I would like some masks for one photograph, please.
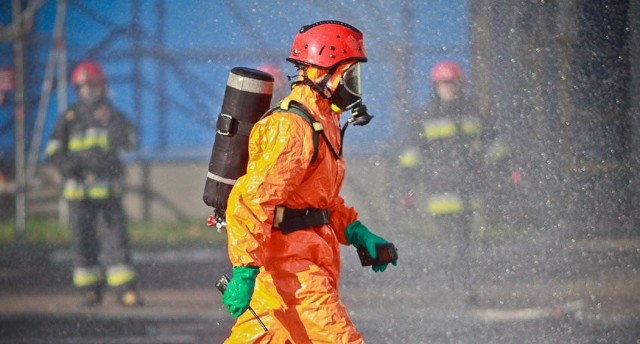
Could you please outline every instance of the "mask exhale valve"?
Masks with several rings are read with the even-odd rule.
[[[374,116],[369,114],[367,108],[364,104],[360,103],[360,104],[356,106],[352,111],[352,117],[346,122],[353,123],[354,126],[363,126],[369,123]]]

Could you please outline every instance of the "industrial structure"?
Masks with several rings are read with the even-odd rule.
[[[24,234],[26,217],[30,215],[29,195],[44,187],[41,152],[56,117],[66,106],[72,93],[67,86],[68,72],[75,63],[85,58],[101,61],[105,66],[115,104],[128,114],[142,133],[140,149],[126,158],[130,165],[129,208],[134,219],[204,216],[206,209],[200,199],[206,172],[206,164],[213,140],[213,124],[219,108],[229,69],[242,65],[256,68],[266,64],[275,65],[285,75],[294,73],[285,61],[290,38],[302,24],[324,19],[346,20],[366,33],[370,61],[366,67],[364,85],[370,111],[377,116],[370,126],[348,132],[345,152],[356,157],[344,188],[361,210],[385,222],[393,217],[378,215],[391,210],[396,143],[406,128],[406,115],[426,103],[430,90],[426,82],[430,65],[441,59],[457,59],[472,76],[471,87],[480,107],[499,132],[505,133],[513,154],[525,177],[520,189],[512,191],[507,200],[511,218],[525,219],[510,224],[562,235],[636,234],[640,220],[632,205],[639,203],[640,87],[640,3],[628,0],[514,1],[487,0],[374,2],[314,1],[293,6],[288,1],[258,2],[147,1],[143,0],[96,2],[77,0],[12,0],[0,4],[0,115],[0,171],[5,177],[1,217],[14,218],[18,235]],[[363,171],[381,183],[376,191],[356,176]]]

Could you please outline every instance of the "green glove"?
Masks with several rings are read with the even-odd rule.
[[[240,266],[233,269],[233,277],[229,282],[227,288],[222,297],[223,304],[227,307],[229,312],[233,318],[237,318],[241,315],[248,309],[255,285],[255,281],[259,271],[258,267],[244,266]]]
[[[348,225],[345,231],[345,235],[348,242],[358,248],[364,247],[373,259],[377,258],[376,244],[383,244],[388,242],[386,240],[370,232],[368,228],[359,221],[355,221]],[[372,266],[372,270],[376,272],[384,272],[388,264],[384,264],[382,265],[376,265]],[[395,266],[398,264],[396,260],[391,263]]]

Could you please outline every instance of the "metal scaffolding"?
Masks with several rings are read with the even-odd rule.
[[[16,177],[15,204],[16,234],[20,238],[24,236],[27,210],[27,192],[33,187],[39,169],[41,146],[50,103],[52,93],[57,91],[57,112],[61,113],[67,106],[67,68],[79,61],[71,60],[66,56],[78,56],[77,51],[70,51],[65,36],[66,23],[70,10],[104,29],[106,33],[84,48],[82,57],[102,61],[132,63],[131,72],[125,76],[113,77],[111,81],[115,83],[124,83],[131,86],[133,122],[138,128],[142,128],[143,94],[150,95],[156,109],[155,122],[158,128],[153,133],[157,142],[156,150],[162,151],[168,148],[168,123],[167,114],[169,109],[204,126],[209,126],[209,119],[199,115],[208,110],[208,103],[221,103],[211,82],[188,70],[185,66],[195,61],[212,60],[255,59],[258,55],[264,60],[275,60],[281,56],[281,50],[269,49],[267,44],[235,2],[226,0],[221,5],[227,9],[243,34],[251,40],[253,48],[225,49],[207,49],[171,50],[166,47],[166,4],[164,0],[143,4],[153,8],[154,23],[151,29],[142,25],[142,0],[129,1],[129,20],[119,23],[80,0],[12,0],[13,24],[0,30],[0,39],[5,42],[12,42],[14,47],[13,67],[15,75],[15,173]],[[27,109],[30,104],[26,97],[25,72],[25,45],[33,44],[33,33],[24,31],[24,22],[34,20],[35,15],[44,5],[56,5],[54,27],[49,37],[38,37],[40,48],[50,42],[43,76],[37,100],[37,108]],[[151,181],[153,174],[152,162],[140,154],[135,161],[141,165],[143,179],[140,186],[128,190],[139,195],[142,201],[143,219],[148,220],[151,216],[151,202],[157,202],[179,217],[185,216],[168,200],[152,190]],[[411,71],[400,68],[406,75],[397,78],[398,90],[393,104],[398,108],[406,108],[407,97],[401,96]],[[176,81],[189,99],[178,99],[169,96],[166,83],[170,76]],[[398,50],[398,67],[409,63],[408,55],[410,47],[406,44]],[[151,76],[155,77],[154,83],[146,79],[151,75],[141,73],[144,60],[152,61],[155,71]],[[410,18],[413,6],[408,1],[403,7],[404,14]],[[412,21],[407,21],[402,30],[412,32]],[[343,5],[324,3],[326,11]],[[28,122],[33,125],[32,135],[26,136]],[[35,113],[35,120],[27,121],[26,113]],[[123,47],[122,41],[130,43],[130,47]]]
[[[142,127],[144,107],[143,98],[151,99],[155,112],[153,120],[157,128],[153,133],[157,150],[163,152],[170,147],[168,112],[176,113],[204,126],[210,126],[209,119],[200,114],[210,111],[208,103],[221,103],[221,94],[210,81],[189,70],[188,64],[210,60],[223,61],[268,59],[276,60],[282,57],[282,51],[271,48],[235,1],[223,1],[215,6],[223,6],[238,30],[250,41],[249,47],[226,49],[197,48],[174,51],[167,46],[168,21],[167,0],[149,1],[136,0],[127,1],[127,21],[118,22],[80,0],[12,0],[12,24],[0,29],[0,41],[13,43],[13,67],[15,74],[14,113],[16,190],[15,205],[16,234],[24,236],[27,209],[26,194],[38,172],[39,150],[52,92],[57,92],[58,113],[67,107],[67,66],[75,64],[78,57],[118,63],[125,62],[131,64],[131,73],[113,78],[113,83],[123,83],[131,87],[131,112],[135,126]],[[555,197],[556,189],[566,188],[562,176],[576,172],[576,163],[571,148],[575,127],[569,127],[562,123],[576,119],[569,66],[576,38],[572,36],[584,23],[573,23],[579,15],[578,9],[589,1],[577,0],[562,2],[534,2],[522,0],[507,4],[502,1],[482,0],[468,2],[471,12],[471,64],[473,68],[473,86],[481,109],[510,126],[511,132],[522,148],[530,149],[526,156],[535,159],[531,171],[544,175],[538,191],[544,191]],[[421,2],[403,1],[398,10],[403,20],[396,29],[387,19],[383,7],[356,0],[352,5],[367,6],[367,21],[375,21],[380,30],[369,35],[369,40],[385,44],[386,51],[394,55],[384,57],[393,75],[388,81],[394,86],[391,94],[385,95],[393,109],[390,132],[402,132],[407,112],[412,111],[412,81],[422,88],[418,75],[428,68],[423,61],[416,61],[415,56],[436,55],[459,47],[416,46],[413,41],[393,40],[388,38],[412,37],[420,30],[417,12]],[[47,40],[51,45],[47,58],[36,111],[27,111],[30,104],[25,92],[25,46],[35,39],[25,28],[43,6],[54,4],[56,8],[54,28]],[[65,22],[69,17],[70,10],[104,29],[104,34],[82,50],[82,54],[67,45],[65,37]],[[184,216],[170,201],[152,190],[153,163],[142,154],[135,161],[141,165],[143,179],[139,187],[131,190],[141,197],[144,220],[151,218],[151,202],[158,202],[178,217]],[[345,20],[361,21],[340,1],[322,1],[317,4],[318,9],[343,13]],[[638,82],[637,43],[632,46],[631,95],[635,94]],[[631,37],[637,37],[637,3],[629,0]],[[186,96],[182,99],[170,97],[167,84],[174,81]],[[36,113],[32,137],[27,137],[27,113]],[[558,214],[563,211],[560,198],[548,202]],[[638,96],[631,96],[632,108],[637,112]],[[146,27],[141,19],[153,16],[154,22]],[[513,15],[506,17],[501,13],[505,8]],[[153,68],[151,74],[142,72],[149,67]]]

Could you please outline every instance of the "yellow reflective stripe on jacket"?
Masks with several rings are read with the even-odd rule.
[[[84,142],[86,150],[95,147],[104,149],[106,151],[109,147],[108,129],[91,128],[86,131]]]
[[[428,200],[428,210],[431,214],[436,215],[441,215],[459,213],[464,210],[464,206],[463,202],[461,198],[455,195],[444,195],[440,196],[434,197]]]
[[[73,187],[65,187],[63,191],[63,197],[68,200],[80,200],[85,198],[85,195],[84,188],[80,187],[81,188]]]
[[[63,188],[63,197],[68,200],[74,200],[91,199],[96,200],[105,199],[115,195],[114,187],[108,182],[101,182],[90,184],[86,184],[72,180],[67,180]]]
[[[487,160],[492,163],[495,163],[500,161],[507,157],[510,151],[509,146],[502,142],[496,140],[487,150]]]
[[[105,150],[109,150],[110,146],[108,135],[108,131],[105,129],[100,129],[92,128],[85,131],[84,135],[80,134],[72,135],[69,140],[69,151],[75,152],[87,150],[94,148],[99,148]]]
[[[479,134],[481,130],[481,126],[477,120],[473,119],[464,119],[461,126],[462,128],[462,132],[467,135],[471,135],[470,136]]]
[[[80,200],[85,198],[85,189],[83,184],[78,182],[74,180],[67,180],[63,188],[63,197],[68,200]]]
[[[84,139],[82,135],[78,134],[74,134],[69,137],[68,146],[69,151],[73,151],[75,152],[84,150],[84,146],[83,142]]]
[[[399,157],[399,163],[401,167],[408,168],[413,168],[418,167],[421,163],[421,158],[419,153],[417,149],[413,148],[411,148],[402,153]]]
[[[98,284],[104,280],[101,267],[93,267],[91,268],[78,268],[74,269],[73,276],[73,282],[76,287],[83,287],[92,286]]]
[[[439,139],[449,137],[456,135],[457,129],[455,124],[452,120],[444,118],[431,121],[424,123],[423,130],[423,134],[427,140],[432,140]]]
[[[47,156],[51,156],[57,152],[58,151],[59,151],[62,145],[61,141],[56,139],[51,139],[48,143],[45,150],[45,155]]]
[[[117,287],[133,281],[135,278],[135,274],[132,268],[127,265],[116,265],[118,266],[111,267],[107,269],[107,282],[110,287]]]
[[[109,197],[110,195],[110,189],[108,186],[104,186],[98,185],[100,186],[88,186],[87,189],[87,194],[88,198],[93,199],[104,199]]]

